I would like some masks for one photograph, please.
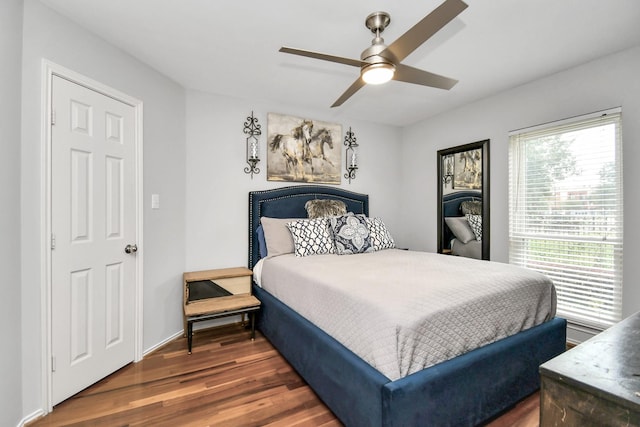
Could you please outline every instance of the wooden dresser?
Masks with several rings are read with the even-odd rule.
[[[541,383],[541,399],[540,426],[640,426],[640,313],[637,313],[568,351],[545,363],[540,367]]]

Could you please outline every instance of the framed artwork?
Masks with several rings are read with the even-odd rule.
[[[341,184],[341,150],[342,126],[338,124],[273,113],[267,113],[267,180],[272,181],[284,181],[331,184]]]
[[[454,154],[454,171],[453,188],[458,189],[482,189],[482,149],[473,149],[471,150],[463,151]]]

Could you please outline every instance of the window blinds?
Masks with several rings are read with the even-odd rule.
[[[509,155],[509,259],[511,263],[540,271],[552,279],[556,287],[558,298],[558,314],[572,322],[600,329],[606,328],[621,319],[622,290],[623,230],[623,204],[621,114],[620,108],[511,133]]]

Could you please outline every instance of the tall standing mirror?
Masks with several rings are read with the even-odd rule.
[[[438,222],[437,237],[438,253],[455,255],[486,260],[490,259],[489,147],[489,140],[485,140],[437,151],[438,196]]]

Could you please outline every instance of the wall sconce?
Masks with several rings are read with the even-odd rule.
[[[350,127],[345,136],[344,145],[347,147],[345,151],[345,162],[347,173],[343,176],[348,179],[350,184],[352,179],[355,179],[358,167],[357,162],[357,148],[359,145],[357,144],[355,135],[352,131]]]
[[[260,173],[260,170],[257,166],[260,160],[259,155],[259,142],[257,137],[261,134],[261,126],[258,122],[258,119],[254,117],[253,110],[251,116],[247,116],[247,120],[244,124],[244,133],[248,135],[246,139],[246,160],[249,166],[244,168],[244,172],[251,175],[252,180],[254,174]]]
[[[455,155],[451,154],[443,157],[443,171],[444,171],[442,179],[444,186],[452,182],[454,175],[454,156]]]

